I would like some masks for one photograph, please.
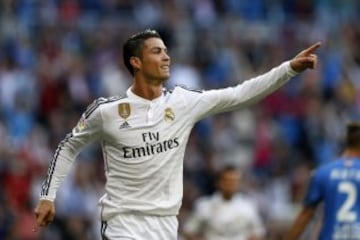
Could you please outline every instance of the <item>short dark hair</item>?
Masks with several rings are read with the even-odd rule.
[[[355,148],[356,148],[360,147],[360,122],[348,122],[346,128],[346,134],[345,141],[346,147]]]
[[[136,33],[126,40],[123,46],[123,60],[126,67],[131,74],[132,75],[134,75],[134,70],[130,62],[130,58],[134,56],[139,57],[140,57],[144,41],[150,38],[161,38],[160,34],[155,30],[150,29],[146,29],[146,30]]]

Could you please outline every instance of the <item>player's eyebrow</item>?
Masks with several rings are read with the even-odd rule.
[[[153,46],[155,47],[151,47],[150,50],[150,51],[154,52],[152,51],[158,51],[165,50],[163,51],[168,52],[168,49],[165,47]]]

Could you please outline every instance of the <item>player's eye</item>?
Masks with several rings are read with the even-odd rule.
[[[152,53],[159,54],[157,53],[161,53],[161,48],[153,48],[152,51]]]
[[[163,50],[165,53],[168,53],[168,50],[165,48],[155,47],[157,48],[153,48],[152,50],[152,53],[157,54],[161,54]]]

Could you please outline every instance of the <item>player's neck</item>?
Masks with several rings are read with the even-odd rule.
[[[163,85],[161,84],[152,84],[146,83],[142,81],[134,81],[132,86],[131,87],[131,91],[138,96],[139,96],[145,99],[152,100],[161,96],[163,88]]]
[[[230,194],[222,194],[222,199],[227,202],[227,201],[231,201],[233,197],[233,194],[229,195]]]

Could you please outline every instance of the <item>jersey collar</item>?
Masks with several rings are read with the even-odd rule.
[[[132,98],[138,101],[145,103],[157,103],[162,100],[164,95],[164,90],[160,96],[152,100],[149,100],[141,97],[137,95],[131,91],[131,88],[128,88],[126,93],[129,98]]]

